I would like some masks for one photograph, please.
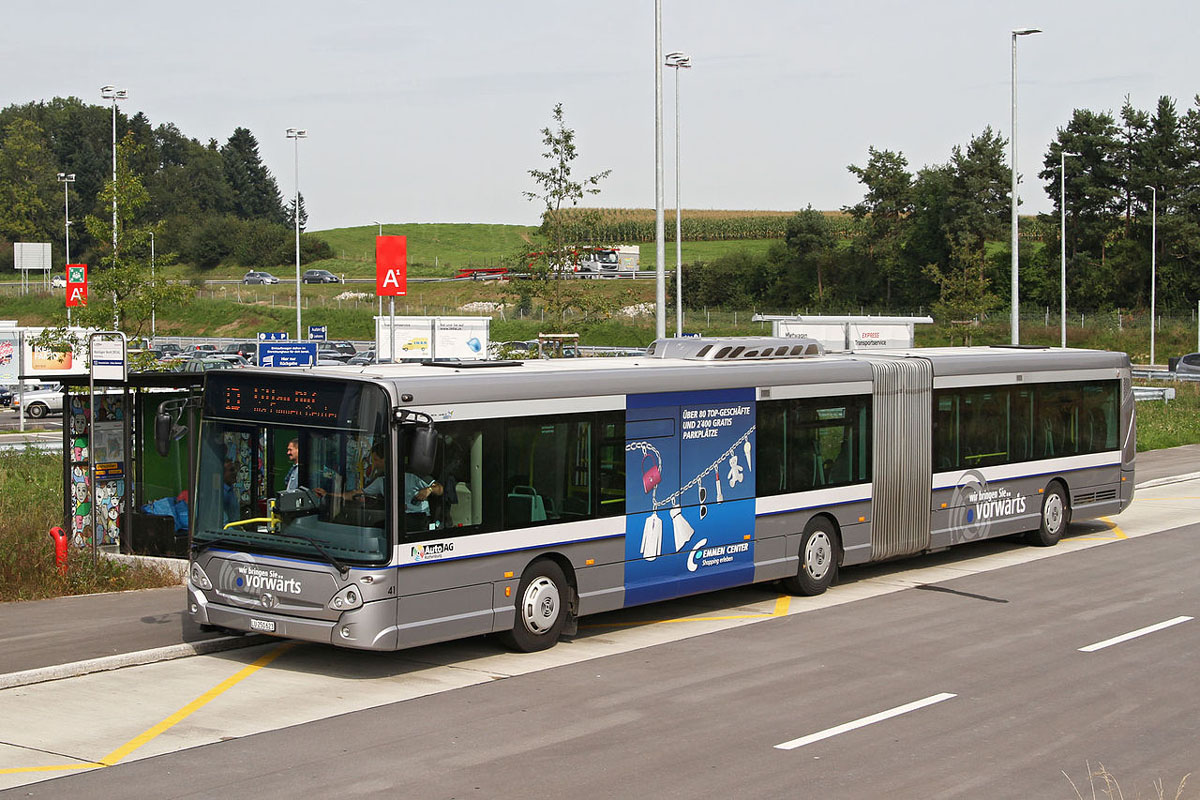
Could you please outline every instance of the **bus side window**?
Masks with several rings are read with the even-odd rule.
[[[598,488],[598,501],[597,515],[603,517],[625,515],[625,428],[623,412],[602,412],[598,417],[598,428],[601,440],[599,448],[597,484]]]

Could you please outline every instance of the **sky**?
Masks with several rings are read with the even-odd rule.
[[[250,128],[285,198],[301,186],[311,230],[399,222],[539,223],[541,207],[521,194],[537,188],[527,172],[545,167],[541,134],[558,102],[577,138],[576,179],[611,169],[611,176],[581,206],[655,207],[655,17],[653,0],[449,0],[416,2],[217,0],[194,4],[108,0],[103,2],[6,0],[0,40],[0,107],[70,95],[102,105],[101,85],[128,89],[122,113],[144,112],[155,126],[170,121],[189,137],[223,143],[237,126]],[[1037,174],[1049,144],[1077,107],[1118,113],[1127,95],[1136,108],[1152,111],[1160,95],[1174,98],[1182,114],[1200,91],[1200,49],[1194,45],[1200,6],[1194,0],[1010,2],[943,0],[809,2],[805,0],[662,0],[663,53],[682,49],[694,65],[679,76],[681,205],[686,209],[833,210],[860,201],[864,190],[846,166],[867,164],[868,147],[903,152],[912,170],[949,161],[951,150],[989,127],[1011,136],[1011,29],[1036,26],[1045,32],[1017,40],[1018,160],[1023,214],[1053,210]],[[664,205],[675,207],[675,73],[663,75]],[[309,131],[298,147],[284,135],[290,126]]]

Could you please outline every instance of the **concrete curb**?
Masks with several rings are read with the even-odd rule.
[[[1161,478],[1148,481],[1141,483],[1135,485],[1135,491],[1200,478],[1200,472],[1194,472],[1185,474]]]
[[[146,650],[21,671],[0,675],[0,690],[13,688],[105,671],[254,646],[269,642],[272,638],[264,636],[252,636],[236,637],[232,636],[200,641],[194,644],[185,643]]]

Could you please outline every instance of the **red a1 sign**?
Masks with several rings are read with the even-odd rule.
[[[377,296],[406,296],[406,271],[407,265],[406,236],[389,235],[376,237]]]
[[[67,273],[66,278],[67,282],[65,306],[70,307],[87,306],[87,264],[67,264],[66,269]]]

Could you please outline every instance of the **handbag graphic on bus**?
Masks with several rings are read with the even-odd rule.
[[[660,484],[662,477],[660,468],[656,461],[652,463],[647,470],[645,463],[646,459],[650,454],[643,450],[642,466],[643,474],[642,478],[643,482],[644,492],[649,493]]]

